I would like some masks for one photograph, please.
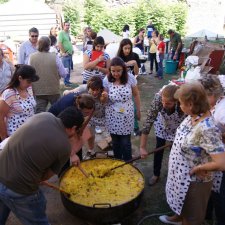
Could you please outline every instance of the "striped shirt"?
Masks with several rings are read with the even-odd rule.
[[[93,76],[100,76],[103,80],[106,74],[103,73],[94,69],[92,70],[84,70],[82,74],[83,76],[83,80],[87,82],[89,78],[91,78]],[[86,54],[88,56],[89,60],[90,61],[91,61],[92,51],[88,50],[86,50],[84,54]],[[108,54],[109,53],[103,52],[104,60],[106,61],[111,58],[110,57]]]

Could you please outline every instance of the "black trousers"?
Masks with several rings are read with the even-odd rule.
[[[211,195],[208,204],[206,215],[205,219],[213,219],[213,211],[215,210],[216,223],[214,224],[219,225],[225,225],[225,172],[223,172],[223,176],[221,185],[220,189],[220,193],[217,193],[213,191],[212,190]]]
[[[164,149],[158,152],[154,153],[154,157],[153,172],[154,176],[160,176],[161,167],[163,158]],[[165,145],[166,141],[167,140],[157,137],[156,138],[156,148],[158,148],[164,145]]]
[[[155,69],[157,73],[158,70],[158,64],[156,60],[156,53],[150,53],[150,71],[153,71],[153,65],[155,61]]]

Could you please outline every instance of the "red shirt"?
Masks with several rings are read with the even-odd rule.
[[[164,54],[165,46],[165,44],[162,40],[158,45],[157,49],[159,50],[161,48],[162,49],[162,53],[160,54]]]

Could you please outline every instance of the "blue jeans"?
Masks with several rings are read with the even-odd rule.
[[[164,55],[163,54],[159,54],[160,63],[159,61],[158,65],[158,69],[157,73],[158,77],[163,77],[163,63]]]
[[[127,161],[131,159],[132,159],[131,141],[131,135],[122,135],[110,134],[112,139],[112,148],[114,153],[114,157],[118,159],[125,160],[123,161]]]
[[[0,225],[5,225],[7,219],[9,215],[10,211],[12,211],[22,224],[27,225],[49,225],[49,223],[47,217],[45,213],[46,207],[46,200],[41,190],[37,191],[35,194],[29,195],[25,195],[17,193],[8,188],[0,182]]]
[[[68,73],[64,79],[64,84],[69,84],[70,82],[70,76],[72,61],[72,55],[67,55],[69,56],[63,56],[61,59],[63,64],[65,68],[68,68]]]

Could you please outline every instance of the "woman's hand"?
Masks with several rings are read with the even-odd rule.
[[[105,61],[105,59],[103,55],[100,56],[96,59],[97,63],[102,62],[100,61]]]
[[[106,103],[108,99],[108,93],[105,91],[103,91],[100,97],[100,101],[103,103]]]
[[[70,156],[70,160],[71,162],[74,166],[78,166],[80,164],[80,160],[78,156],[76,155],[78,154],[72,154],[74,155]]]
[[[145,159],[146,157],[147,159],[148,153],[146,149],[141,147],[140,150],[140,152],[141,158]]]
[[[131,60],[127,62],[126,65],[129,66],[135,66],[135,64],[137,64],[136,60]]]
[[[202,169],[202,165],[200,165],[193,167],[190,171],[190,175],[194,175],[195,174],[199,179],[203,179],[209,176],[209,172],[205,170]]]

